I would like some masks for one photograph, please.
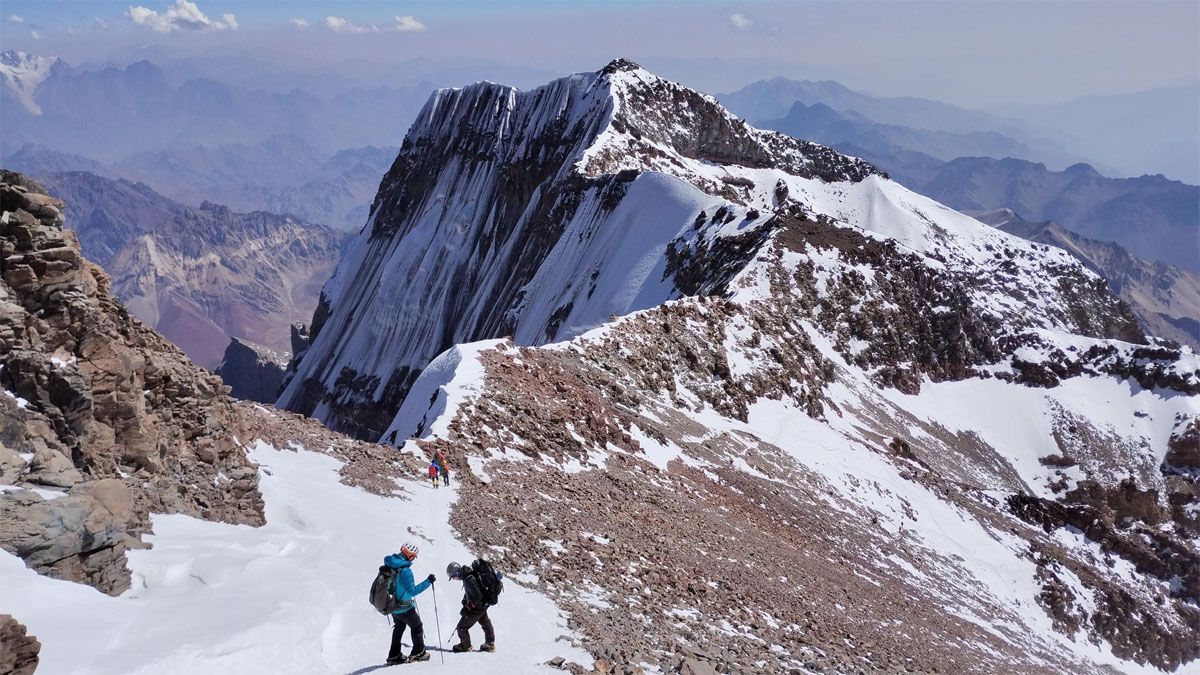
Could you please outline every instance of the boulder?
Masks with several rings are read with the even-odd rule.
[[[49,448],[44,448],[35,453],[29,466],[31,471],[25,476],[25,482],[54,487],[69,488],[83,480],[83,476],[70,460],[60,452]]]
[[[80,482],[63,497],[47,500],[28,489],[0,495],[0,547],[24,559],[27,566],[52,577],[90,584],[108,593],[118,593],[129,587],[128,573],[124,564],[124,551],[143,546],[134,534],[144,515],[137,511],[132,491],[119,478]]]
[[[12,675],[32,675],[38,666],[41,643],[33,636],[28,634],[26,627],[9,614],[0,614],[0,672]]]
[[[233,397],[265,403],[275,403],[288,361],[287,357],[268,348],[234,337],[227,347],[221,364],[217,371],[224,383],[230,386]],[[297,336],[293,326],[293,343]]]
[[[15,452],[0,441],[0,485],[11,485],[17,482],[27,470],[27,462]]]

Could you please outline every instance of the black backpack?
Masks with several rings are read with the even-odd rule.
[[[489,607],[497,604],[499,595],[503,588],[502,582],[491,564],[487,561],[481,558],[475,560],[471,566],[471,570],[478,580],[482,596],[482,601],[484,605]]]
[[[397,575],[397,570],[386,566],[381,566],[371,586],[370,593],[370,603],[381,614],[390,614],[396,608],[395,587]]]

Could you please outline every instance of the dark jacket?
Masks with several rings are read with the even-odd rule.
[[[468,572],[462,575],[464,595],[462,602],[463,606],[472,607],[477,607],[482,605],[482,592],[477,575],[473,572]]]

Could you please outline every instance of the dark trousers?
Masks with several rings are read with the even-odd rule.
[[[441,475],[444,485],[449,485],[449,473],[444,471]]]
[[[485,643],[494,643],[495,638],[493,625],[487,613],[487,608],[469,608],[464,606],[460,612],[461,618],[456,628],[461,644],[467,646],[471,645],[469,630],[478,622],[483,629]]]
[[[411,654],[415,655],[425,651],[422,620],[415,608],[403,613],[392,615],[393,629],[388,659],[393,660],[403,657],[402,640],[406,628],[411,628],[412,634],[412,650]]]

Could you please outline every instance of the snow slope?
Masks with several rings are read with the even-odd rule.
[[[0,551],[0,612],[17,616],[42,643],[40,673],[136,674],[201,673],[365,673],[382,664],[389,646],[390,625],[367,604],[367,590],[383,557],[411,538],[422,546],[414,568],[418,578],[432,571],[441,579],[417,599],[433,660],[404,667],[423,672],[441,667],[433,596],[436,592],[445,649],[452,643],[462,587],[445,579],[445,566],[452,561],[468,562],[473,558],[451,532],[446,518],[457,496],[457,487],[435,489],[420,481],[399,486],[404,497],[382,498],[338,482],[339,461],[320,453],[278,449],[257,441],[249,454],[259,464],[268,524],[260,528],[206,522],[180,515],[155,516],[151,548],[129,554],[134,588],[115,599],[86,586],[39,576],[13,555]],[[445,654],[446,665],[461,673],[536,672],[555,655],[590,665],[589,655],[556,638],[569,633],[555,605],[509,578],[500,604],[490,612],[497,627],[497,653]]]
[[[34,98],[38,88],[55,66],[62,62],[56,57],[38,57],[21,51],[9,50],[0,55],[0,82],[14,94],[16,99],[33,115],[40,115],[42,111]]]

